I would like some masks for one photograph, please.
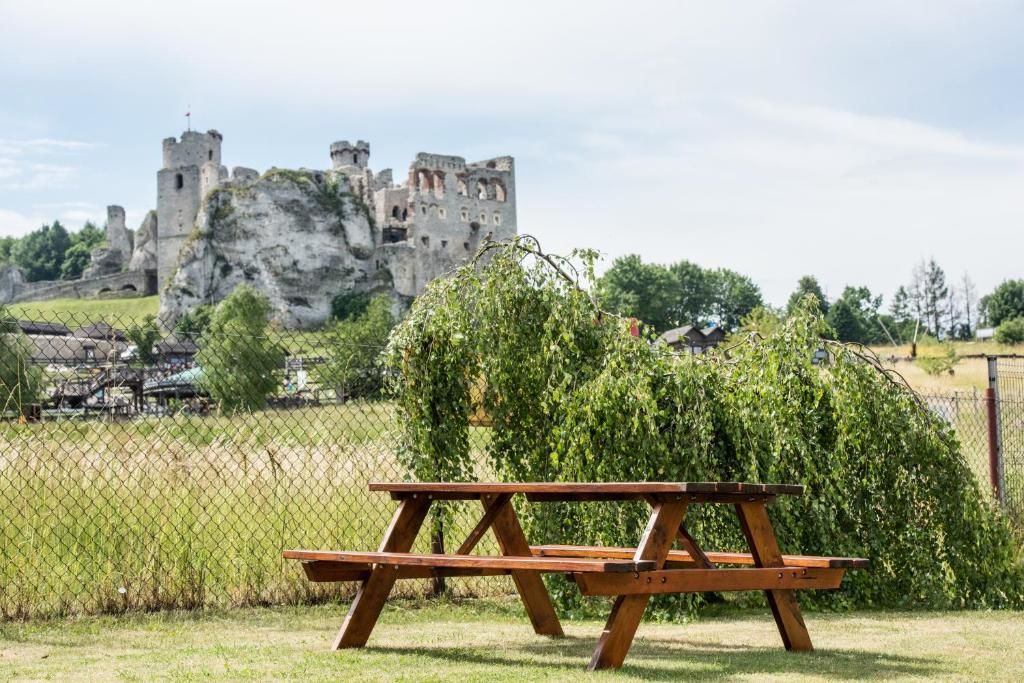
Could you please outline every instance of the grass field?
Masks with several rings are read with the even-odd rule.
[[[386,496],[367,491],[370,479],[401,480],[408,474],[396,458],[397,433],[391,403],[355,403],[225,417],[178,416],[117,422],[69,421],[0,426],[0,565],[0,617],[26,617],[131,609],[308,602],[348,594],[350,586],[313,585],[279,557],[285,547],[375,548],[394,510]],[[472,594],[508,592],[508,583],[491,578],[459,583],[459,588]],[[456,516],[450,533],[464,536],[476,521],[469,512]],[[403,582],[407,594],[423,594],[428,582]],[[472,430],[478,453],[485,442],[487,430]]]
[[[387,607],[367,649],[330,652],[327,646],[345,613],[345,606],[167,613],[0,625],[0,679],[14,681],[58,680],[107,681],[288,680],[321,681],[499,681],[802,680],[1024,680],[1024,613],[1005,612],[805,614],[816,649],[813,653],[787,653],[782,647],[770,614],[765,610],[729,611],[688,624],[643,624],[623,670],[592,675],[583,671],[603,623],[598,621],[564,622],[567,637],[555,640],[534,636],[517,603],[467,601],[458,603],[392,603]]]
[[[149,297],[86,299],[58,299],[34,302],[25,302],[9,305],[8,309],[11,314],[19,318],[35,320],[59,320],[71,317],[74,321],[109,319],[140,319],[149,314],[156,315],[159,307],[159,297],[154,295]]]
[[[965,356],[1018,354],[1024,355],[1024,346],[999,344],[991,341],[973,341],[969,342],[953,342],[953,348],[960,358],[955,366],[952,374],[946,373],[935,375],[929,375],[920,364],[909,360],[911,349],[909,344],[898,346],[880,346],[871,348],[882,360],[885,366],[899,372],[915,390],[925,393],[934,392],[967,391],[987,388],[987,364],[985,359]],[[918,356],[922,358],[939,356],[944,352],[945,348],[937,343],[918,345]]]

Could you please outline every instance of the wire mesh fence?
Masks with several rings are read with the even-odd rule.
[[[64,315],[43,320],[6,319],[0,345],[0,379],[4,387],[0,430],[0,614],[6,618],[131,609],[308,602],[346,595],[353,584],[309,584],[298,565],[279,559],[283,548],[376,549],[395,507],[385,495],[367,491],[369,480],[404,480],[408,474],[397,456],[400,435],[393,405],[382,397],[378,347],[353,345],[330,331],[314,332],[226,330],[215,335],[199,330],[160,334],[150,321],[109,318],[99,321]],[[503,576],[452,581],[448,589],[463,594],[505,593],[513,588]],[[468,534],[479,512],[461,507],[449,523],[448,535]],[[417,596],[437,588],[429,581],[399,582],[398,590]],[[477,454],[487,440],[486,427],[472,429]],[[430,538],[419,542],[429,552]]]
[[[999,405],[998,417],[999,445],[1001,460],[1003,491],[1009,514],[1024,527],[1024,358],[1014,358],[1000,357],[995,362],[996,387]]]
[[[298,567],[279,558],[285,548],[376,549],[395,508],[386,495],[367,491],[368,481],[409,479],[400,457],[401,429],[394,406],[384,396],[379,344],[361,344],[332,327],[321,331],[211,329],[193,321],[168,334],[147,320],[107,316],[103,321],[76,315],[22,315],[0,321],[0,618],[14,618],[135,609],[315,602],[350,595],[354,584],[310,584]],[[1024,363],[1000,368],[1000,407],[1008,512],[1024,523]],[[928,406],[957,430],[966,459],[985,490],[989,490],[987,408],[983,391],[922,395]],[[469,505],[456,506],[440,537],[422,534],[415,550],[426,552],[455,548],[473,527],[481,511]],[[446,589],[456,594],[496,595],[514,590],[507,576],[452,580]],[[479,472],[486,477],[487,426],[470,429]],[[438,590],[434,581],[400,581],[397,590],[413,597]],[[480,552],[498,552],[491,539],[483,540]]]

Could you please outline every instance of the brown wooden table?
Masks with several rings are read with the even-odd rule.
[[[614,596],[613,608],[590,661],[590,670],[621,667],[652,594],[763,589],[787,650],[811,650],[812,644],[795,597],[794,590],[838,588],[846,568],[867,568],[868,559],[781,554],[766,508],[779,495],[802,495],[803,486],[724,482],[592,483],[402,483],[370,483],[370,490],[386,492],[400,503],[377,553],[322,550],[286,550],[283,557],[302,561],[306,576],[313,581],[358,581],[362,583],[333,644],[334,649],[364,646],[397,579],[510,574],[537,634],[563,636],[561,626],[540,574],[559,571],[573,578],[583,594]],[[647,501],[652,514],[636,548],[565,545],[530,546],[510,501],[514,495],[524,495],[529,502],[572,501]],[[437,500],[480,500],[485,512],[454,554],[417,554],[409,552],[433,502]],[[688,532],[684,519],[688,506],[695,504],[728,504],[734,507],[750,553],[705,552]],[[501,556],[470,555],[487,530],[494,532]]]

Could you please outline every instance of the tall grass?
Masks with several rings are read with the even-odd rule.
[[[358,403],[225,417],[150,418],[116,423],[66,421],[31,425],[5,425],[0,430],[0,616],[17,617],[175,607],[226,606],[320,601],[353,590],[353,584],[309,584],[297,563],[280,560],[284,548],[376,549],[395,505],[384,495],[366,491],[371,479],[402,479],[405,472],[395,458],[396,434],[388,403]],[[456,588],[473,593],[506,591],[504,582],[482,579],[458,584]],[[469,508],[456,516],[451,535],[467,534],[479,512]],[[399,584],[410,594],[427,590],[427,581]],[[474,432],[479,446],[487,435],[479,428]],[[429,541],[423,533],[418,544],[426,551]]]

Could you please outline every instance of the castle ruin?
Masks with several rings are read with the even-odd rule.
[[[13,302],[65,296],[94,296],[120,292],[161,293],[160,319],[168,326],[194,305],[215,303],[244,281],[268,295],[282,324],[301,327],[318,325],[329,317],[331,298],[345,291],[384,291],[399,300],[418,296],[429,281],[467,260],[485,238],[506,239],[516,235],[514,160],[507,156],[469,163],[462,157],[419,153],[410,165],[406,182],[396,185],[390,168],[375,172],[369,168],[370,143],[341,141],[330,144],[330,169],[271,169],[262,174],[251,168],[222,166],[222,135],[213,129],[205,132],[190,131],[162,141],[163,163],[157,174],[157,204],[134,233],[124,226],[124,209],[109,206],[106,244],[93,252],[90,266],[80,281],[26,284],[14,274],[0,274],[0,298]]]

